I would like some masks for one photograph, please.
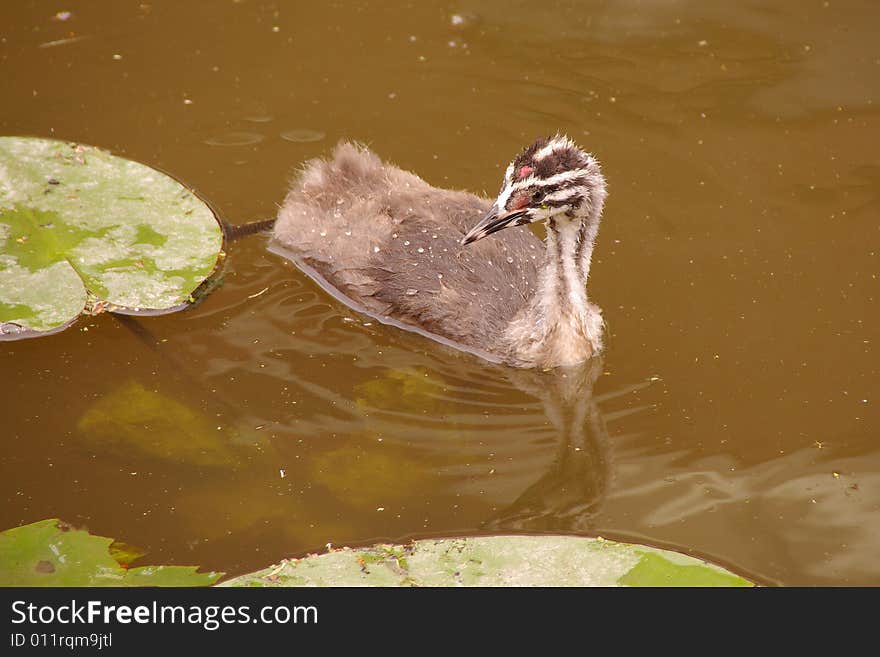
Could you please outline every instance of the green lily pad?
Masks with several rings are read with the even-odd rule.
[[[77,530],[57,519],[49,519],[0,532],[0,586],[208,586],[214,584],[224,573],[199,573],[196,566],[142,566],[134,568],[125,567],[125,560],[133,555],[129,546],[122,550],[127,553],[122,559],[114,558],[113,539],[89,534],[83,530]]]
[[[667,557],[659,553],[643,553],[638,563],[625,575],[619,579],[620,583],[628,586],[651,587],[703,587],[726,586],[744,586],[748,584],[745,580],[719,568],[708,568],[703,564],[691,562],[681,563],[679,559]]]
[[[217,267],[223,243],[222,229],[209,207],[175,179],[147,166],[118,157],[93,147],[47,139],[20,137],[0,137],[0,338],[27,337],[64,328],[81,313],[106,310],[143,311],[168,311],[184,307],[193,293]]]
[[[754,586],[751,582],[716,565],[682,554],[640,545],[614,542],[603,539],[566,536],[491,536],[451,539],[426,539],[403,545],[384,544],[362,549],[342,548],[300,559],[287,560],[265,569],[228,580],[219,586],[622,586]]]

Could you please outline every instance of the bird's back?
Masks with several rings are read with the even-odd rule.
[[[526,228],[506,231],[464,248],[459,244],[462,237],[487,211],[492,203],[469,193],[434,188],[415,175],[383,162],[368,149],[342,142],[329,158],[309,161],[292,186],[280,210],[274,231],[274,239],[356,306],[376,316],[390,318],[403,325],[432,333],[466,346],[507,358],[492,347],[496,339],[534,294],[545,245]]]

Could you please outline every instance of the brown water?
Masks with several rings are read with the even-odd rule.
[[[0,134],[33,134],[87,142],[166,170],[191,186],[233,224],[273,215],[294,166],[345,138],[357,139],[437,185],[495,192],[509,157],[537,135],[566,131],[603,161],[611,193],[596,253],[589,294],[604,309],[610,332],[605,359],[581,381],[496,367],[356,314],[334,300],[254,236],[232,243],[224,284],[198,307],[177,315],[140,319],[141,334],[106,316],[85,319],[59,335],[0,346],[4,396],[0,528],[54,516],[146,548],[151,562],[196,563],[236,574],[326,545],[498,531],[567,532],[646,541],[710,557],[769,584],[880,584],[880,390],[877,346],[880,215],[880,4],[865,2],[492,2],[449,3],[111,2],[6,2],[0,9]]]

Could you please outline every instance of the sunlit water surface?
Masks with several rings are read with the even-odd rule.
[[[571,375],[521,372],[490,364],[356,314],[332,298],[254,235],[232,243],[222,286],[192,310],[124,325],[110,316],[86,318],[59,335],[0,346],[4,398],[0,528],[56,516],[147,549],[151,562],[195,563],[235,574],[332,545],[504,531],[572,533],[644,541],[712,558],[768,584],[880,584],[880,430],[876,303],[880,257],[879,5],[872,2],[617,2],[287,3],[253,1],[174,3],[74,2],[71,17],[54,16],[63,7],[39,2],[4,3],[0,11],[0,133],[51,136],[91,143],[173,173],[233,224],[273,216],[295,166],[344,138],[357,139],[435,184],[493,194],[509,157],[537,135],[566,131],[603,161],[611,190],[588,291],[609,322],[604,360]]]

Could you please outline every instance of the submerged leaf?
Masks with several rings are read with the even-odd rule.
[[[241,445],[234,445],[232,441],[238,436],[233,429],[222,431],[205,415],[161,393],[148,390],[135,381],[129,381],[98,400],[77,421],[77,429],[94,447],[124,455],[136,454],[174,462],[206,466],[231,466],[239,462]]]
[[[354,389],[356,403],[361,410],[376,409],[423,414],[437,415],[455,410],[450,403],[443,398],[442,393],[444,381],[423,368],[386,369],[383,375],[358,384]]]
[[[197,485],[187,485],[174,502],[175,512],[174,517],[189,535],[199,536],[204,540],[228,539],[242,534],[252,536],[253,531],[268,532],[283,536],[286,541],[300,545],[323,545],[330,539],[336,541],[357,535],[357,529],[351,521],[344,523],[322,516],[319,510],[296,495],[291,494],[286,481],[268,482],[262,477],[252,478],[209,478]]]
[[[194,290],[215,270],[222,251],[222,231],[211,210],[189,190],[168,176],[149,167],[120,158],[94,147],[38,138],[0,137],[0,337],[22,337],[58,329],[74,320],[88,306],[105,301],[109,308],[168,311],[186,303]]]
[[[112,538],[91,535],[87,531],[75,529],[58,519],[49,519],[0,532],[0,586],[210,586],[221,577],[222,573],[199,573],[194,566],[143,566],[136,568],[125,568],[112,554],[111,546],[114,542]]]
[[[358,509],[371,510],[406,499],[425,489],[430,482],[430,477],[423,463],[407,457],[398,448],[380,443],[362,446],[350,445],[317,455],[311,463],[311,479],[325,486],[340,500]]]
[[[109,547],[109,551],[114,560],[118,563],[124,566],[128,566],[139,558],[143,557],[146,553],[139,548],[120,541],[113,541]]]

